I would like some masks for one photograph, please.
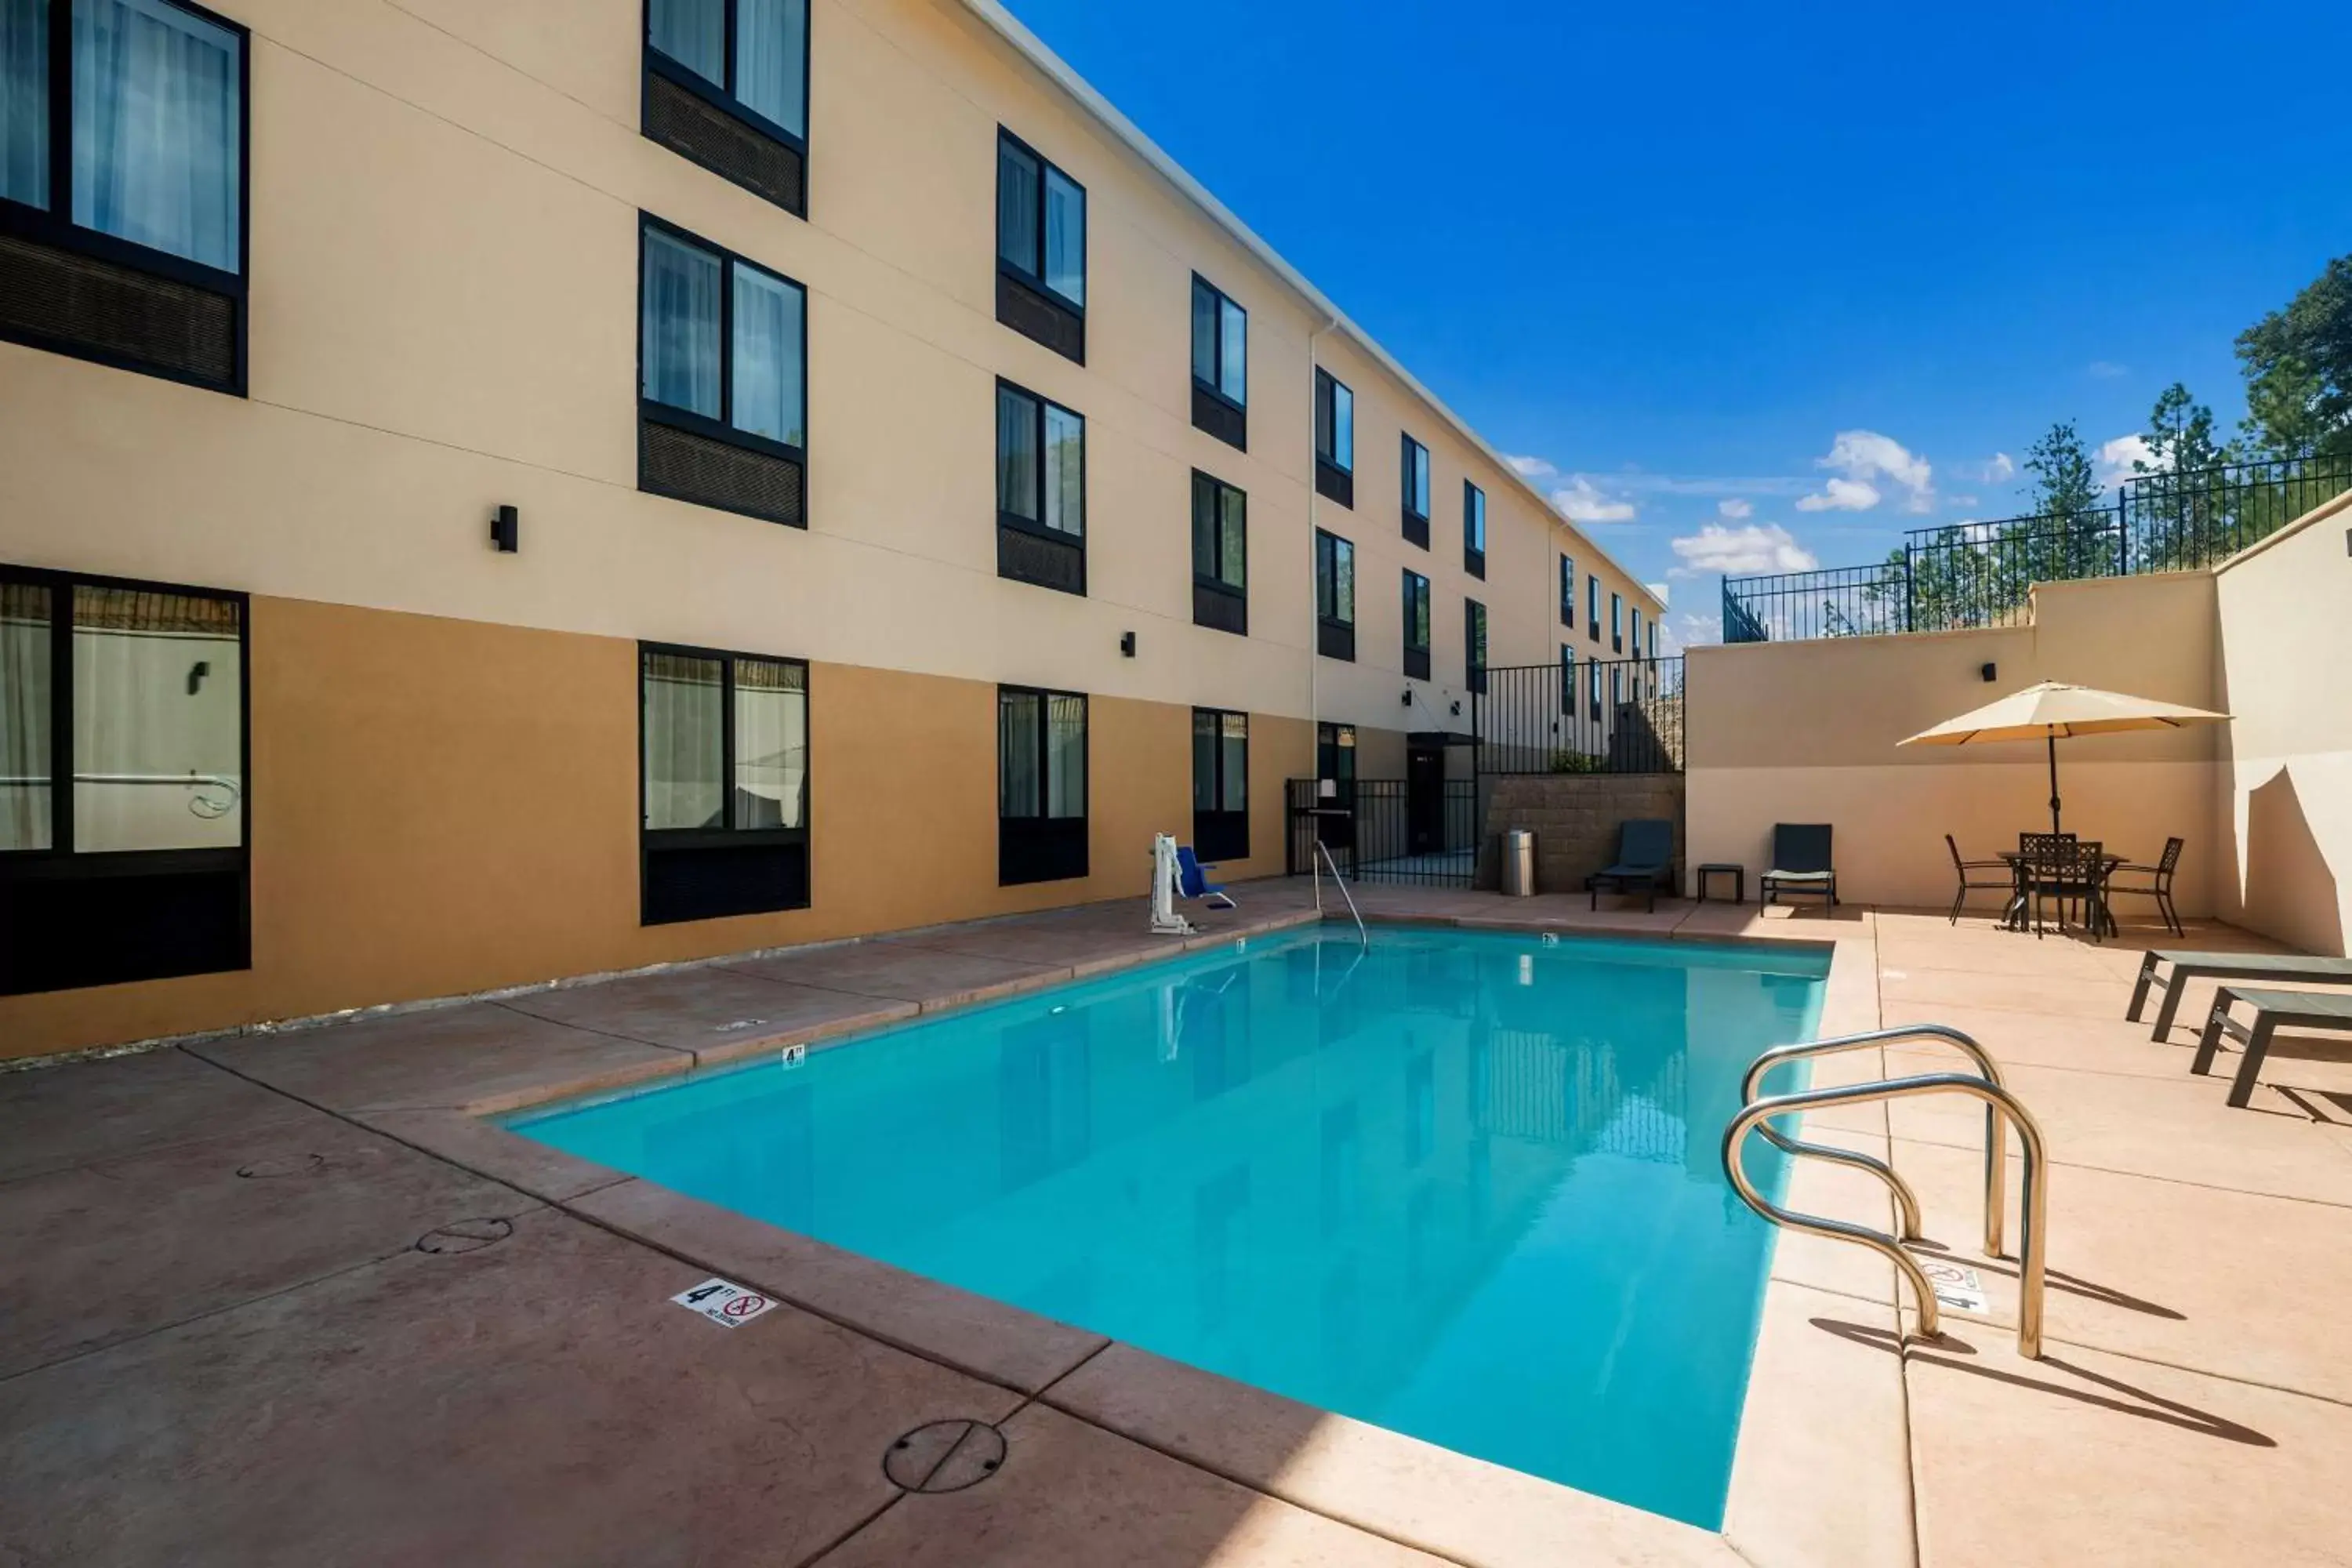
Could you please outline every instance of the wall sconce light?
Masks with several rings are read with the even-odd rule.
[[[1403,692],[1402,699],[1402,705],[1409,707],[1412,704],[1413,695],[1411,688],[1406,688]]]
[[[490,538],[497,552],[508,553],[519,552],[519,537],[520,519],[519,509],[510,505],[501,505],[495,510],[490,525]]]
[[[1450,711],[1452,715],[1458,716],[1461,711],[1461,704],[1458,700],[1452,702]]]
[[[1132,631],[1126,631],[1121,634],[1119,646],[1122,656],[1131,658],[1136,657],[1137,649],[1137,634]]]
[[[1995,663],[1986,662],[1980,668],[1980,675],[1983,681],[1990,684],[1997,679],[1997,667]]]
[[[209,662],[201,660],[192,664],[186,680],[186,691],[189,696],[198,695],[203,681],[210,675]]]

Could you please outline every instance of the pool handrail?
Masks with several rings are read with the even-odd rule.
[[[1360,947],[1364,951],[1369,951],[1369,935],[1363,921],[1326,844],[1318,837],[1314,845],[1320,858],[1316,866],[1314,883],[1318,914],[1321,913],[1320,879],[1323,868],[1328,866],[1334,881],[1359,929]]]
[[[1748,1067],[1741,1084],[1741,1105],[1755,1102],[1761,1079],[1772,1067],[1785,1061],[1870,1047],[1906,1038],[1936,1038],[1950,1044],[1969,1057],[1984,1080],[1997,1087],[2005,1087],[1998,1065],[1979,1043],[1962,1030],[1937,1024],[1915,1024],[1774,1047],[1760,1054]],[[1886,1163],[1864,1153],[1797,1141],[1783,1133],[1769,1121],[1761,1124],[1765,1139],[1788,1153],[1818,1158],[1871,1172],[1889,1186],[1900,1208],[1904,1239],[1919,1239],[1921,1220],[1918,1202],[1910,1186]],[[1990,1104],[1987,1109],[1983,1184],[1985,1203],[1984,1249],[1987,1256],[2001,1257],[2004,1228],[2005,1143],[2002,1120]]]
[[[1721,1150],[1726,1176],[1743,1203],[1769,1222],[1804,1233],[1857,1243],[1885,1256],[1911,1284],[1916,1300],[1921,1336],[1933,1337],[1940,1334],[1939,1302],[1922,1268],[1896,1238],[1866,1226],[1785,1209],[1766,1199],[1748,1177],[1740,1155],[1747,1133],[1772,1116],[1809,1110],[1948,1092],[1965,1093],[1982,1100],[1992,1112],[2015,1124],[2022,1155],[2018,1344],[2021,1356],[2038,1360],[2042,1352],[2046,1236],[2046,1151],[2041,1129],[2022,1105],[2006,1088],[1969,1074],[1945,1072],[1793,1092],[1756,1100],[1742,1108],[1727,1128]]]

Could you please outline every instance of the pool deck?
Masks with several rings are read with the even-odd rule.
[[[2182,942],[2139,926],[2101,947],[1915,910],[1769,911],[1717,903],[1588,912],[1584,899],[1369,887],[1366,915],[1612,933],[1833,942],[1823,1034],[1928,1020],[1969,1029],[1992,1051],[2046,1131],[2053,1160],[2046,1357],[2015,1354],[2013,1264],[1976,1258],[1979,1118],[1969,1101],[1918,1100],[1813,1116],[1810,1135],[1886,1156],[1920,1193],[1929,1237],[1980,1273],[1990,1312],[1947,1315],[1941,1342],[1900,1341],[1893,1269],[1857,1248],[1787,1234],[1777,1248],[1723,1534],[1704,1532],[1286,1401],[782,1232],[520,1139],[479,1118],[568,1092],[625,1086],[1165,954],[1135,900],[221,1038],[0,1076],[0,1564],[477,1563],[866,1564],[1914,1563],[2345,1563],[2352,1558],[2352,1048],[2281,1037],[2251,1110],[2225,1108],[2226,1079],[2186,1071],[2211,984],[2197,985],[2167,1041],[2121,1016],[2144,946],[2267,948],[2244,931],[2197,924]],[[1791,1205],[1885,1226],[1885,1194],[1853,1173],[1806,1163],[1791,1177]],[[1006,1456],[987,1472],[973,1439],[910,1447],[936,1490],[901,1490],[882,1463],[901,1434],[961,1420],[1001,1426]],[[1203,917],[1205,945],[1313,918],[1302,884],[1237,888],[1244,912]],[[668,1302],[712,1274],[767,1290],[785,1304],[731,1331]],[[1823,1061],[1816,1083],[1944,1066],[1947,1056],[1897,1048]]]

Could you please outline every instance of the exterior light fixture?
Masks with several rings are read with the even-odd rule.
[[[1412,704],[1412,691],[1409,687],[1403,690],[1402,700],[1402,705],[1409,707]]]
[[[1980,676],[1982,680],[1987,683],[1993,683],[1997,678],[1997,667],[1995,663],[1986,662],[1980,668]]]
[[[490,538],[497,552],[507,553],[519,552],[520,513],[517,506],[502,505],[495,510],[490,525]]]
[[[1137,634],[1131,630],[1121,633],[1119,647],[1122,656],[1130,658],[1137,657]]]

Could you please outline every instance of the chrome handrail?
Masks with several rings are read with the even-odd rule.
[[[1743,1202],[1766,1220],[1806,1234],[1853,1241],[1885,1256],[1910,1281],[1917,1300],[1921,1335],[1939,1334],[1939,1304],[1925,1272],[1895,1238],[1864,1226],[1783,1209],[1763,1197],[1748,1177],[1740,1155],[1746,1134],[1771,1116],[1813,1109],[1946,1092],[1966,1093],[1983,1100],[1990,1110],[2016,1124],[2023,1160],[2018,1342],[2021,1356],[2040,1359],[2042,1329],[2046,1211],[2046,1153],[2042,1132],[2032,1116],[2007,1089],[1976,1077],[1957,1073],[1925,1075],[1768,1097],[1746,1105],[1727,1126],[1721,1151],[1726,1175]]]
[[[1358,926],[1362,951],[1369,951],[1369,935],[1362,919],[1328,847],[1318,837],[1315,844],[1322,863],[1316,868],[1315,887],[1318,915],[1320,911],[1320,876],[1323,866],[1328,866],[1335,882]]]
[[[1772,1067],[1787,1060],[1864,1048],[1899,1039],[1923,1037],[1943,1039],[1971,1058],[1982,1079],[1999,1088],[2004,1085],[1997,1062],[1970,1035],[1947,1026],[1922,1023],[1771,1047],[1759,1056],[1745,1073],[1741,1088],[1742,1105],[1754,1102],[1762,1076]],[[1822,1159],[1871,1172],[1890,1186],[1901,1212],[1904,1239],[1917,1240],[1920,1235],[1920,1208],[1911,1187],[1884,1162],[1856,1152],[1800,1142],[1782,1133],[1769,1120],[1760,1128],[1768,1142],[1789,1153]],[[2005,1143],[2002,1120],[1990,1105],[1986,1110],[1984,1250],[1988,1256],[2001,1257],[2004,1223]]]

